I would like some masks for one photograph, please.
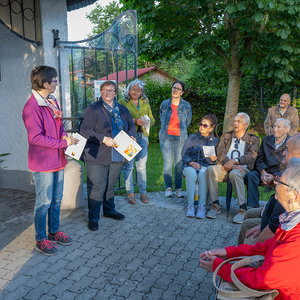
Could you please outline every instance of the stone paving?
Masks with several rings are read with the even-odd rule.
[[[92,232],[87,229],[87,207],[61,212],[61,229],[75,240],[71,246],[59,246],[59,254],[50,258],[33,250],[35,245],[33,219],[33,207],[11,219],[6,216],[0,222],[0,299],[26,299],[31,300],[57,299],[144,300],[172,300],[209,299],[213,297],[212,275],[199,267],[199,254],[208,249],[236,244],[240,225],[232,224],[232,219],[239,209],[235,200],[232,206],[229,217],[227,220],[224,197],[220,199],[223,206],[222,213],[214,220],[207,219],[199,220],[186,218],[186,200],[176,198],[166,199],[163,192],[148,193],[150,200],[148,206],[139,202],[135,205],[128,204],[125,197],[117,196],[115,201],[117,210],[125,214],[126,218],[123,222],[101,217],[98,231]],[[34,194],[24,192],[23,199],[18,191],[14,197],[34,204]],[[9,194],[8,189],[0,189],[0,204],[2,198]],[[20,204],[11,207],[7,204],[7,214],[11,208],[17,210]]]

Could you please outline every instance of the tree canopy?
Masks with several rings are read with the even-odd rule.
[[[264,0],[233,1],[229,0],[210,1],[204,0],[179,0],[175,1],[157,0],[119,0],[124,5],[122,9],[133,9],[137,10],[140,28],[139,53],[143,55],[149,60],[156,60],[162,58],[180,57],[183,55],[188,58],[200,58],[212,69],[217,65],[223,68],[228,73],[228,88],[224,124],[224,130],[226,131],[232,128],[233,119],[238,110],[239,95],[241,78],[244,72],[265,76],[274,80],[278,83],[284,83],[293,81],[298,84],[300,45],[299,47],[300,31],[300,0],[284,0],[280,1]]]
[[[119,4],[116,0],[112,0],[107,6],[102,6],[99,4],[97,4],[95,9],[93,9],[90,13],[86,14],[86,18],[90,20],[90,22],[94,25],[91,36],[97,35],[97,34],[101,33],[108,28],[117,17],[123,10]]]

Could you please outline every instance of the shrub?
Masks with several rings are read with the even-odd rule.
[[[171,96],[171,89],[172,83],[171,81],[167,82],[161,83],[160,82],[148,77],[145,81],[145,92],[149,100],[152,112],[155,119],[155,124],[151,128],[150,132],[149,141],[151,143],[155,143],[159,142],[159,135],[160,126],[159,111],[161,103],[165,100],[170,98]]]

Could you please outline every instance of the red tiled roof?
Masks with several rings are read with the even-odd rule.
[[[137,75],[138,77],[148,73],[155,70],[164,75],[164,76],[176,81],[177,79],[170,75],[164,71],[156,67],[151,67],[147,68],[137,69]],[[118,74],[118,82],[121,83],[126,81],[126,71],[119,71]],[[107,78],[106,76],[99,79],[98,80],[117,80],[117,72],[113,73],[108,75],[108,79]],[[133,79],[135,75],[134,70],[127,70],[127,79]]]

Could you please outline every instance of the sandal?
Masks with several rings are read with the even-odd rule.
[[[136,203],[136,199],[133,193],[133,196],[126,195],[128,196],[128,200],[129,204],[135,205]]]
[[[149,203],[149,199],[147,195],[145,194],[144,194],[140,196],[141,200],[142,203],[147,204]]]

